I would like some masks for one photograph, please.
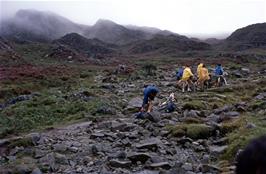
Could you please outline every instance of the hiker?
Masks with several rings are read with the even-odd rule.
[[[185,92],[185,87],[187,87],[187,90],[190,91],[191,91],[190,86],[191,84],[192,86],[192,79],[194,75],[193,74],[190,67],[187,65],[184,70],[183,73],[183,75],[181,80],[183,84],[182,88],[182,92]]]
[[[236,161],[236,174],[265,174],[266,172],[266,137],[264,134],[264,136],[257,138],[253,140],[247,145],[243,151],[238,154]]]
[[[159,91],[156,86],[149,86],[151,85],[147,86],[144,90],[144,97],[142,107],[140,111],[143,112],[148,112],[148,113],[152,111],[152,106],[153,108],[152,102],[157,94],[158,94]]]
[[[199,63],[197,69],[197,75],[199,79],[201,68],[203,67],[203,63]]]
[[[201,64],[201,67],[198,73],[198,79],[197,84],[201,87],[199,88],[204,89],[204,84],[210,80],[210,76],[208,70],[205,66],[205,64]]]
[[[181,68],[180,68],[176,71],[176,75],[177,81],[181,80],[182,76],[183,76],[183,72],[185,68],[183,65]]]
[[[164,110],[168,113],[175,111],[176,107],[175,103],[173,102],[175,102],[175,98],[174,93],[172,93],[168,96],[170,97],[167,97],[165,102],[164,102],[159,105],[160,109],[160,110]]]
[[[226,86],[227,85],[228,85],[226,80],[224,76],[224,72],[223,68],[221,64],[217,64],[214,71],[215,77],[217,78],[216,82],[216,86],[220,86],[221,82],[221,80],[223,80]]]

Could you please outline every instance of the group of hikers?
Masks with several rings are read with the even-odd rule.
[[[213,77],[214,80],[215,78],[213,86],[219,86],[222,80],[224,84],[227,85],[227,82],[224,76],[224,72],[223,68],[221,64],[217,64],[214,70],[214,74],[212,75],[211,75],[206,67],[204,63],[199,63],[197,67],[197,76],[194,75],[191,70],[191,67],[187,65],[180,68],[178,70],[176,73],[177,82],[178,86],[182,86],[182,92],[185,92],[185,88],[187,91],[191,91],[191,86],[195,84],[197,86],[203,89],[205,84],[209,85],[209,84]],[[153,106],[152,102],[156,96],[159,92],[158,88],[155,86],[149,85],[145,87],[144,92],[144,97],[142,106],[140,110],[140,113],[148,112],[148,113],[152,111]],[[172,92],[166,102],[165,102],[160,105],[164,105],[170,103],[167,107],[169,112],[169,110],[174,110],[173,105],[173,101],[175,100],[174,95]],[[137,117],[139,116],[138,114]]]
[[[257,138],[252,141],[248,144],[244,150],[239,153],[236,159],[236,171],[235,169],[236,174],[266,174],[266,160],[265,156],[266,152],[266,135],[261,137]],[[152,102],[156,96],[159,92],[158,87],[150,85],[145,87],[144,92],[144,96],[143,103],[141,109],[136,118],[145,118],[143,113],[148,113],[148,117],[153,108]],[[188,85],[188,91],[190,90],[189,85],[194,82],[191,81],[194,76],[189,65],[184,67],[180,68],[177,74],[178,83],[183,83],[183,87],[182,91],[184,92],[185,85]],[[197,84],[202,85],[211,78],[208,70],[203,63],[200,63],[197,68],[197,72],[198,78],[196,82]],[[221,64],[217,64],[217,65],[214,71],[214,76],[217,76],[217,84],[222,77],[226,85],[227,83],[223,76],[224,72]],[[166,102],[162,103],[162,105],[168,103],[171,104],[166,106],[170,109],[168,106],[173,106],[172,104],[175,99],[174,97],[174,93],[171,93],[169,97]]]
[[[197,76],[194,76],[194,75],[191,70],[191,67],[187,65],[182,67],[177,70],[176,75],[177,81],[178,86],[181,86],[182,88],[182,92],[185,92],[186,87],[187,89],[187,91],[191,91],[191,86],[198,87],[203,90],[205,85],[208,87],[212,84],[210,83],[213,82],[214,83],[213,86],[219,86],[221,83],[222,81],[226,86],[227,84],[227,82],[224,76],[224,72],[223,68],[221,64],[217,64],[215,68],[214,73],[215,74],[211,75],[205,65],[206,64],[200,63],[197,68]],[[213,81],[212,77],[214,78],[214,82]]]

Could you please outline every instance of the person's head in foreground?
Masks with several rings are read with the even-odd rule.
[[[236,163],[236,174],[266,174],[266,135],[263,136],[258,138],[257,138],[251,141],[239,155],[238,155]]]

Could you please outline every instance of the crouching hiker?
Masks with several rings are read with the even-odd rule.
[[[165,102],[164,102],[159,105],[160,109],[159,109],[160,111],[164,110],[168,113],[172,112],[176,110],[176,106],[174,102],[175,102],[175,98],[174,93],[171,93],[170,95]]]
[[[152,86],[147,86],[144,90],[144,97],[142,106],[141,111],[142,112],[151,112],[152,110],[153,105],[152,102],[158,93],[160,91],[156,88],[158,87]]]
[[[144,90],[144,91],[143,95],[144,93],[143,103],[139,113],[136,114],[136,118],[138,118],[143,119],[144,117],[144,113],[150,113],[152,110],[153,105],[152,102],[156,96],[159,92],[159,91],[156,86],[154,86],[148,85],[150,86],[146,86]]]

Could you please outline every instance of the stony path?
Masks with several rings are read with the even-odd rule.
[[[209,156],[205,152],[204,142],[194,142],[188,138],[169,138],[168,131],[164,131],[160,123],[155,123],[148,120],[136,120],[133,118],[123,118],[110,121],[94,122],[88,122],[77,124],[40,134],[37,133],[28,135],[35,145],[32,147],[17,147],[11,150],[8,156],[3,158],[16,158],[16,155],[23,153],[26,157],[22,158],[26,164],[17,166],[15,170],[21,173],[32,170],[37,165],[41,171],[50,173],[130,173],[135,173],[144,174],[149,173],[154,174],[163,171],[166,173],[218,173],[216,168],[208,165],[203,165],[209,163]],[[186,148],[186,145],[193,146],[193,148]],[[165,120],[170,118],[166,113]]]

